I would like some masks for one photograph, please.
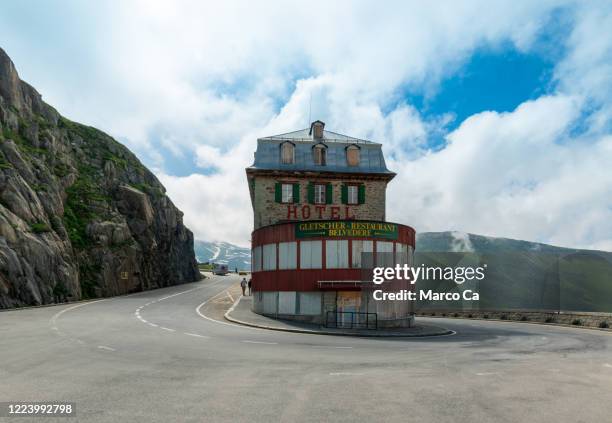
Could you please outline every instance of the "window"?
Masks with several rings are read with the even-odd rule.
[[[279,244],[279,269],[297,269],[297,242],[283,242]]]
[[[287,314],[291,315],[296,314],[297,296],[297,292],[293,291],[282,291],[277,294],[279,295],[278,300],[278,314]]]
[[[282,184],[281,189],[282,187],[282,197],[281,202],[284,203],[292,203],[293,201],[293,184]]]
[[[352,240],[352,268],[358,268],[362,267],[362,253],[373,253],[373,241],[369,240]],[[365,267],[372,267],[372,263],[363,263]]]
[[[365,185],[342,185],[341,190],[341,199],[343,204],[352,204],[350,205],[365,204]]]
[[[256,246],[258,247],[253,248],[252,255],[252,271],[254,272],[261,271],[262,269],[262,250],[261,246]]]
[[[376,265],[383,267],[383,266],[390,267],[394,266],[393,250],[393,242],[381,241],[376,241],[377,256]]]
[[[320,315],[321,311],[321,292],[298,292],[298,306],[300,315]]]
[[[315,241],[300,241],[300,269],[322,269],[322,241],[319,240]]]
[[[332,184],[314,183],[309,183],[307,187],[308,201],[311,204],[331,204],[333,199],[333,189]]]
[[[323,145],[320,144],[313,147],[314,162],[316,166],[317,165],[325,166],[326,164],[326,154],[327,148]]]
[[[396,243],[396,263],[402,265],[406,264],[410,264],[408,253],[408,244]]]
[[[326,185],[320,184],[315,184],[314,187],[314,203],[317,204],[325,204],[326,202]]]
[[[276,244],[267,244],[263,246],[263,270],[276,270]]]
[[[279,203],[298,203],[300,200],[300,185],[297,183],[275,183],[275,201]]]
[[[347,188],[347,204],[358,204],[358,186],[353,185],[349,185]]]
[[[360,155],[360,151],[359,147],[355,145],[351,145],[346,148],[346,152],[347,162],[348,166],[359,166]]]
[[[348,268],[348,240],[326,240],[326,269],[343,268]]]
[[[263,314],[276,314],[277,312],[278,296],[278,292],[271,292],[263,292],[262,309]]]
[[[281,145],[281,163],[284,164],[294,164],[295,153],[294,150],[295,149],[294,145],[290,142],[286,142],[282,144]]]

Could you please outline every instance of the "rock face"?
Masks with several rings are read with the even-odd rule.
[[[36,90],[20,79],[10,58],[0,48],[0,308],[44,304],[67,300],[115,295],[199,280],[199,274],[193,248],[193,234],[183,225],[182,214],[165,194],[165,189],[151,172],[147,170],[129,150],[101,131],[68,120],[44,102]]]

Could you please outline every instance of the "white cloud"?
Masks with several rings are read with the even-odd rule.
[[[604,169],[610,158],[609,130],[612,114],[612,15],[609,4],[556,1],[444,2],[430,4],[357,2],[224,2],[220,3],[143,1],[102,4],[98,10],[75,13],[76,5],[64,5],[66,16],[82,15],[82,21],[71,19],[63,23],[66,38],[60,43],[57,26],[40,22],[24,42],[22,26],[0,25],[0,34],[23,76],[44,94],[46,99],[69,117],[98,126],[124,141],[154,167],[175,203],[185,212],[185,220],[198,238],[246,244],[253,223],[244,168],[251,163],[257,137],[306,127],[312,97],[312,119],[322,118],[332,130],[383,142],[390,166],[400,175],[389,187],[388,217],[417,226],[417,230],[457,230],[583,246],[605,246],[611,244],[609,178]],[[562,8],[571,15],[568,40],[566,53],[555,69],[557,92],[523,104],[512,113],[483,112],[466,120],[447,138],[448,144],[438,152],[428,151],[428,141],[443,130],[449,116],[427,121],[401,96],[406,87],[423,90],[426,96],[435,95],[441,80],[457,71],[476,49],[511,45],[521,51],[530,51],[554,11]],[[169,152],[177,158],[196,162],[205,172],[177,178],[163,158]],[[568,135],[578,121],[587,129],[578,137]],[[586,110],[592,111],[586,122],[581,119]],[[73,44],[77,33],[81,44]]]
[[[449,136],[450,144],[444,149],[414,161],[390,163],[399,174],[396,181],[391,183],[389,193],[390,218],[413,225],[420,231],[447,229],[457,229],[474,233],[543,241],[564,245],[588,247],[609,241],[612,230],[612,175],[609,171],[612,155],[612,137],[604,136],[595,140],[572,139],[567,132],[579,115],[580,105],[575,98],[559,95],[524,103],[512,113],[485,112],[471,117]]]

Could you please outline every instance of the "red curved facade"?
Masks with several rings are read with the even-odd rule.
[[[382,236],[355,236],[353,232],[349,237],[338,234],[332,237],[325,235],[316,237],[311,234],[306,238],[300,237],[296,226],[301,223],[281,223],[263,227],[252,232],[252,248],[274,244],[276,249],[275,257],[276,261],[275,270],[257,270],[255,265],[252,275],[253,290],[258,291],[319,291],[325,289],[319,287],[318,281],[349,281],[360,280],[362,268],[353,268],[352,245],[353,241],[373,241],[373,253],[377,252],[377,241],[393,242],[393,252],[397,252],[397,245],[401,244],[411,247],[414,251],[415,243],[415,230],[409,226],[387,222],[366,222],[372,224],[381,224],[394,228],[392,235]],[[341,268],[327,269],[326,256],[326,244],[327,240],[348,240],[348,268]],[[305,241],[322,241],[321,259],[322,263],[321,268],[313,269],[300,269],[300,244]],[[279,250],[278,243],[297,242],[297,264],[295,269],[279,269]],[[360,290],[360,288],[347,286],[342,290]],[[350,221],[350,224],[359,224],[360,221]],[[339,288],[335,287],[329,289],[336,290]],[[335,224],[343,221],[334,221]]]

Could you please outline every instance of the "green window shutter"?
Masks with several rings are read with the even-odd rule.
[[[360,204],[364,204],[365,202],[365,185],[359,185],[358,190],[358,203]]]
[[[333,202],[333,187],[331,183],[327,183],[329,184],[326,184],[326,204],[332,204]]]
[[[281,183],[276,183],[275,186],[275,200],[277,203],[281,203],[282,201],[282,192]]]
[[[298,184],[293,184],[293,203],[299,203],[300,201],[300,185]]]
[[[315,191],[314,184],[312,183],[308,183],[307,189],[308,203],[313,204],[315,203]]]
[[[348,186],[346,185],[342,185],[341,190],[341,200],[342,204],[347,204],[348,202]]]

